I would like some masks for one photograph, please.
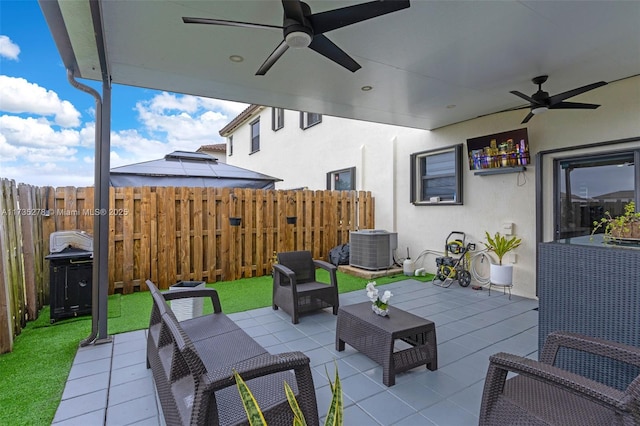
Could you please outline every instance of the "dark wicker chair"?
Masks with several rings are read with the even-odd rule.
[[[622,391],[577,374],[553,366],[558,351],[576,350],[619,361],[637,372],[640,367],[640,348],[566,332],[552,332],[548,336],[538,361],[500,352],[490,357],[490,364],[485,382],[479,421],[479,425],[560,425],[564,426],[613,425],[640,425],[640,373]],[[514,377],[507,379],[508,372],[517,373]]]
[[[310,251],[278,252],[277,257],[278,263],[273,265],[274,272],[273,287],[273,310],[281,308],[291,316],[294,324],[299,323],[299,313],[311,311],[328,307],[333,307],[333,314],[337,315],[339,303],[336,273],[337,267],[327,262],[313,259]],[[330,284],[323,283],[316,280],[316,267],[328,270],[330,277]]]

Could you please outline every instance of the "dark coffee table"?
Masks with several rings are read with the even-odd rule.
[[[425,364],[428,369],[432,371],[437,370],[437,349],[435,323],[391,306],[388,317],[379,316],[372,311],[370,301],[351,305],[341,306],[338,311],[336,331],[336,351],[343,351],[347,343],[383,366],[383,383],[387,386],[393,386],[395,382],[395,374]],[[394,342],[399,339],[407,343],[412,347],[394,352]]]

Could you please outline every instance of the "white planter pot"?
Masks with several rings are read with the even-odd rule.
[[[508,286],[512,285],[513,271],[513,265],[508,265],[490,264],[490,278],[491,284],[497,285]]]

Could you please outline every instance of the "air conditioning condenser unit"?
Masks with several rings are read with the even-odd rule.
[[[393,265],[393,251],[397,249],[397,233],[393,233],[383,230],[362,230],[350,232],[350,265],[359,268],[371,270],[377,270],[386,269]]]

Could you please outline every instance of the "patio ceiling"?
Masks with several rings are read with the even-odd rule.
[[[611,1],[436,1],[412,0],[410,8],[330,32],[327,36],[363,66],[353,74],[309,49],[289,49],[264,77],[254,73],[282,39],[282,33],[260,29],[183,24],[182,16],[212,18],[278,25],[282,24],[282,6],[280,0],[230,1],[167,1],[39,0],[66,67],[77,77],[101,81],[104,72],[114,83],[278,107],[426,129],[431,129],[524,105],[524,101],[508,92],[514,89],[529,95],[537,91],[530,78],[544,74],[551,76],[543,88],[551,95],[602,80],[609,82],[640,73],[640,1]],[[106,62],[101,64],[90,7],[91,3],[100,8],[104,41]],[[314,13],[363,2],[346,1],[307,0]],[[238,63],[228,60],[233,54],[245,59]],[[370,92],[360,89],[371,85]]]

